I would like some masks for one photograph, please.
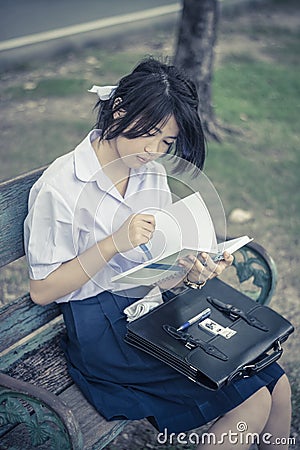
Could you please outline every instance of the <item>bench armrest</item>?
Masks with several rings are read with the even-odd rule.
[[[256,242],[252,241],[234,253],[234,260],[233,265],[236,271],[236,275],[240,284],[239,288],[245,292],[248,295],[261,304],[268,305],[276,288],[277,278],[277,271],[275,263],[271,256],[266,251],[263,247]],[[252,287],[256,286],[255,291],[251,288],[247,287],[244,290],[241,284],[247,281],[251,281]]]
[[[0,372],[0,425],[7,428],[7,433],[11,433],[11,429],[21,424],[25,425],[30,434],[32,447],[45,443],[50,444],[49,448],[54,448],[78,450],[82,450],[83,446],[82,441],[82,435],[78,424],[72,412],[57,396],[46,390],[29,383],[17,380]]]

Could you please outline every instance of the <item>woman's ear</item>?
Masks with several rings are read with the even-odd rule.
[[[122,103],[122,99],[121,97],[117,97],[114,101],[113,106],[113,117],[114,119],[118,119],[122,117],[126,114],[126,111],[123,109],[115,109]]]

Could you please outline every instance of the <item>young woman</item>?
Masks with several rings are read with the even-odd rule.
[[[154,160],[168,152],[202,169],[205,157],[204,140],[198,112],[198,99],[195,87],[178,69],[149,58],[141,63],[115,87],[107,90],[99,88],[98,117],[97,125],[73,151],[57,159],[45,172],[30,191],[29,211],[25,224],[25,245],[31,279],[30,290],[33,301],[42,305],[55,301],[61,304],[67,331],[64,348],[71,376],[95,408],[109,420],[119,418],[138,419],[148,417],[160,431],[167,428],[168,432],[186,431],[218,418],[211,430],[217,437],[231,430],[236,432],[237,422],[247,422],[248,432],[271,433],[273,437],[287,437],[289,433],[290,409],[289,383],[282,369],[275,363],[256,375],[233,383],[216,392],[209,391],[195,384],[166,365],[125,343],[126,319],[124,309],[147,293],[146,289],[111,284],[111,277],[146,259],[140,247],[148,243],[155,229],[154,215],[143,212],[150,208],[162,209],[172,200],[163,166]],[[232,256],[225,252],[224,259],[216,265],[206,253],[197,258],[191,256],[179,262],[188,272],[188,281],[199,284],[219,274],[232,263]],[[221,449],[231,448],[231,444],[226,437]],[[270,446],[262,441],[260,449]],[[247,444],[240,444],[239,449],[247,448]]]

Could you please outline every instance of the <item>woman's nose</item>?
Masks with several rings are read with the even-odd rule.
[[[149,154],[153,154],[158,153],[159,146],[157,140],[156,142],[155,140],[150,143],[149,141],[145,147],[145,152]]]

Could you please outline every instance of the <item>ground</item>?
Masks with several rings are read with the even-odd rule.
[[[16,150],[22,147],[22,139],[14,133],[14,127],[34,126],[44,117],[50,124],[59,116],[61,121],[67,124],[75,118],[79,121],[92,124],[94,119],[92,112],[93,98],[86,96],[76,103],[73,96],[41,98],[30,95],[20,100],[11,100],[4,95],[4,100],[1,107],[1,120],[0,127],[2,136],[1,165],[1,178],[7,178],[46,163],[42,148],[38,148],[31,154],[24,155]],[[269,9],[255,9],[239,11],[238,15],[226,15],[222,19],[216,53],[215,68],[219,67],[229,55],[243,55],[264,62],[274,61],[274,54],[269,51],[273,44],[273,36],[266,34],[263,39],[256,36],[255,32],[245,34],[242,30],[261,27],[289,29],[293,33],[299,26],[299,13],[296,2],[288,2],[286,6],[279,2],[282,6]],[[296,250],[298,242],[296,237],[285,237],[294,240],[294,249],[291,241],[288,245],[279,245],[278,240],[274,235],[274,231],[278,230],[278,224],[272,210],[266,210],[259,220],[252,220],[249,226],[254,235],[263,237],[263,242],[270,254],[275,255],[280,262],[280,269],[276,293],[272,302],[273,307],[292,321],[296,328],[300,326],[298,269],[299,257]],[[2,89],[9,89],[21,85],[27,93],[34,93],[38,80],[59,75],[71,78],[75,74],[81,73],[82,78],[96,84],[95,71],[103,71],[107,83],[111,84],[109,71],[105,70],[94,55],[82,53],[80,57],[72,54],[58,64],[39,66],[16,71],[10,71],[2,75]],[[145,420],[130,423],[123,432],[107,449],[111,450],[139,450],[158,447],[154,428]],[[162,54],[171,54],[174,43],[174,34],[168,39],[164,32],[160,43],[159,32],[155,37],[143,36],[130,36],[120,42],[110,42],[111,52],[121,52],[127,46],[130,50],[130,57],[135,60],[137,55],[147,54],[159,51]],[[299,424],[300,424],[299,411],[300,397],[298,384],[299,370],[298,343],[295,336],[288,341],[281,362],[294,384],[294,410],[292,436],[298,438],[298,444],[290,446],[290,449],[300,449]],[[1,273],[0,277],[3,301],[9,301],[19,289],[22,294],[25,288],[24,264],[22,260],[14,266]],[[239,235],[244,226],[231,221],[230,226],[231,235]],[[86,126],[79,126],[75,133],[79,141]],[[247,121],[247,116],[241,114],[240,121]],[[66,144],[74,142],[74,134],[70,140],[66,139]],[[193,448],[181,444],[178,449]],[[35,137],[34,132],[32,136],[33,143]],[[117,68],[113,73],[114,80]],[[169,448],[162,445],[158,448]]]

